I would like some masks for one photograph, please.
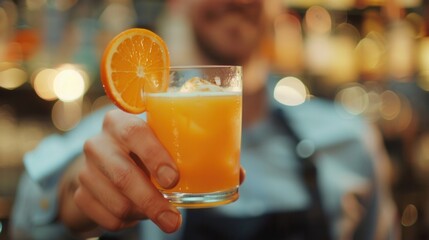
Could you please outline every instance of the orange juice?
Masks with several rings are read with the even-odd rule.
[[[238,188],[240,167],[239,163],[241,135],[241,108],[242,104],[241,93],[233,92],[192,92],[190,93],[155,93],[146,95],[147,113],[148,124],[178,164],[180,175],[180,180],[174,188],[168,190],[162,189],[162,193],[208,193],[222,191],[234,190]]]

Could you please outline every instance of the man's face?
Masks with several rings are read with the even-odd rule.
[[[263,7],[262,0],[194,0],[190,14],[192,26],[195,33],[197,43],[205,55],[218,64],[242,65],[249,57],[258,46],[262,35],[263,23]]]

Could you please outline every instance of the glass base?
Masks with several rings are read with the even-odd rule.
[[[208,193],[183,193],[177,192],[167,193],[163,193],[164,197],[166,198],[174,205],[181,208],[207,208],[214,207],[231,203],[237,200],[239,196],[238,188],[235,188],[224,191]]]

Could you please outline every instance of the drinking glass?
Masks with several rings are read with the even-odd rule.
[[[242,107],[242,70],[240,66],[184,66],[170,68],[169,88],[167,92],[145,94],[147,109],[147,120],[149,125],[169,153],[176,162],[180,173],[180,178],[177,185],[171,189],[164,189],[157,185],[164,196],[177,206],[187,208],[197,208],[212,207],[233,202],[239,198],[238,189],[239,185],[240,165],[239,161],[240,155]]]

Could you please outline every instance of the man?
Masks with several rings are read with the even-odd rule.
[[[146,239],[314,239],[389,239],[393,225],[391,217],[392,203],[384,177],[379,175],[379,170],[387,160],[379,138],[365,122],[357,118],[346,120],[339,117],[335,107],[328,101],[314,100],[295,108],[288,108],[275,103],[271,97],[272,89],[268,88],[270,65],[262,50],[275,10],[282,9],[278,1],[246,0],[184,0],[171,3],[172,14],[177,14],[178,8],[188,21],[192,37],[181,42],[178,36],[173,35],[174,42],[164,33],[169,44],[174,63],[181,63],[176,47],[188,42],[196,45],[193,61],[203,64],[221,64],[242,65],[244,71],[242,164],[247,173],[246,178],[240,188],[240,199],[236,202],[219,208],[180,211],[163,198],[146,175],[146,170],[165,188],[173,187],[180,177],[173,161],[142,118],[115,110],[102,110],[90,116],[75,130],[63,136],[50,136],[25,157],[26,172],[22,178],[12,221],[15,238],[56,239],[77,236],[96,236],[109,232],[127,233],[120,230],[135,229],[139,226],[139,238]],[[298,145],[306,143],[307,149],[304,154],[295,151]]]

